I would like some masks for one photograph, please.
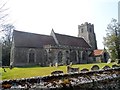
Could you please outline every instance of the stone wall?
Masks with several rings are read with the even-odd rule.
[[[57,47],[53,46],[55,47],[47,46],[49,47],[39,48],[22,48],[16,47],[11,49],[12,53],[11,54],[11,64],[12,62],[14,66],[22,66],[33,65],[48,66],[52,65],[52,66],[56,64],[57,63],[59,65],[64,65],[68,64],[67,65],[71,63],[74,64],[85,63],[89,63],[93,62],[92,59],[90,59],[88,55],[89,55],[90,51],[88,50],[86,50],[78,48],[69,48],[69,47],[67,48],[63,46]]]
[[[36,90],[36,89],[43,90],[45,89],[50,90],[67,90],[65,89],[70,90],[68,89],[73,90],[81,90],[79,89],[85,90],[89,90],[87,89],[94,90],[120,90],[120,67],[115,67],[117,68],[113,68],[102,70],[90,71],[78,73],[66,74],[52,75],[54,76],[37,77],[28,78],[24,79],[14,80],[3,81],[2,84],[2,88],[5,89],[16,89],[23,88],[29,90],[27,89],[33,90],[31,89]]]
[[[32,49],[34,48],[15,48],[14,51],[15,55],[14,53],[14,59],[13,63],[15,63],[12,65],[16,66],[20,66],[31,65],[39,65],[37,64],[43,65],[46,63],[42,62],[45,60],[45,56],[44,52],[45,54],[45,50],[40,48],[35,49],[37,48]],[[31,59],[34,59],[32,64],[32,61],[30,64],[30,60],[29,62],[30,58],[29,55],[31,51],[32,50],[34,54],[34,57]]]

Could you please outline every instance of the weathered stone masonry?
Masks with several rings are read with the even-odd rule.
[[[44,35],[31,33],[19,31],[14,30],[13,33],[13,42],[11,50],[11,57],[10,64],[16,66],[37,65],[44,66],[48,66],[55,65],[56,63],[59,65],[64,65],[72,63],[72,64],[85,63],[92,63],[94,62],[93,57],[90,57],[90,53],[95,49],[97,48],[96,45],[96,39],[93,25],[86,23],[85,24],[80,26],[79,29],[79,37],[72,36],[61,34],[55,33],[53,29],[51,32],[51,35]],[[84,31],[81,31],[82,30]],[[83,37],[84,36],[86,37]]]

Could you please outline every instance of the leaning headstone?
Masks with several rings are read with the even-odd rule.
[[[99,70],[100,69],[98,65],[93,65],[91,69],[92,70]]]
[[[110,59],[109,58],[107,63],[109,63],[107,64],[111,63],[112,60]]]
[[[70,66],[72,66],[72,62],[70,62]]]
[[[58,67],[58,63],[55,63],[55,67]]]
[[[50,63],[49,66],[50,67],[53,65]]]
[[[70,73],[71,72],[71,68],[68,64],[67,69],[67,73]]]

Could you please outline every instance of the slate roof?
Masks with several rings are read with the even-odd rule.
[[[52,36],[37,34],[35,34],[26,32],[18,31],[14,30],[13,33],[14,42],[16,47],[34,47],[38,48],[39,47],[43,47],[45,45],[55,45],[55,42]]]
[[[59,44],[62,45],[72,46],[86,48],[91,48],[89,44],[82,38],[81,37],[77,37],[66,35],[55,33],[55,35],[57,39]]]
[[[39,47],[41,48],[45,45],[57,45],[53,37],[54,36],[44,35],[31,33],[19,31],[14,30],[13,32],[13,36],[15,47],[26,47],[31,48],[29,47],[33,48],[31,47],[35,48],[39,48]],[[85,48],[90,48],[89,44],[82,38],[78,37],[77,37],[66,35],[55,33],[54,33],[57,40],[59,44],[60,45],[71,46]]]

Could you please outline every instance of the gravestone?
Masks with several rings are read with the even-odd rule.
[[[52,67],[52,63],[51,64],[50,62],[49,67]]]
[[[58,63],[55,63],[55,67],[58,67]]]
[[[107,63],[109,63],[107,64],[111,63],[112,60],[110,59],[109,58]]]

